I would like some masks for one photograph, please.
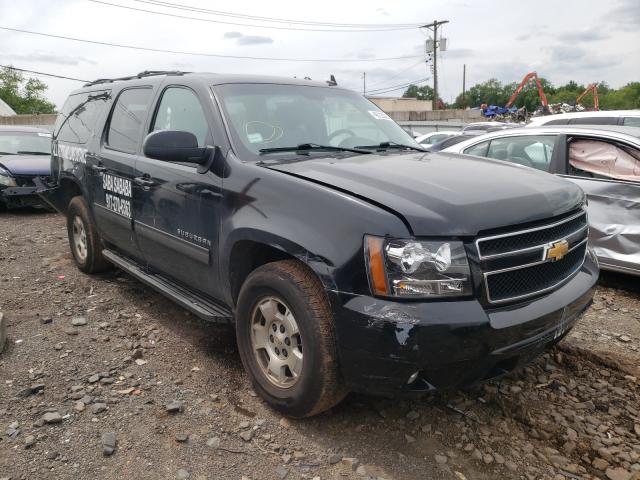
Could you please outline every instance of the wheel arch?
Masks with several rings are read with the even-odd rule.
[[[236,304],[241,287],[249,274],[257,268],[268,263],[281,260],[294,259],[299,261],[313,271],[325,288],[330,289],[335,289],[335,282],[331,274],[332,266],[329,260],[314,254],[295,242],[271,233],[248,229],[238,232],[228,242],[227,254],[222,255],[221,273],[228,281],[228,293],[232,306]]]
[[[44,197],[55,209],[61,213],[66,214],[69,204],[74,197],[80,195],[87,198],[86,192],[79,180],[74,177],[68,176],[64,176],[59,179],[58,186],[54,191]]]

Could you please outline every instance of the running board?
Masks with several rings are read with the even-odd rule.
[[[233,315],[231,311],[225,307],[203,298],[195,294],[159,275],[146,272],[143,267],[130,259],[120,255],[111,250],[105,249],[101,252],[107,260],[128,273],[143,283],[151,287],[204,320],[219,323],[228,323],[232,321]]]

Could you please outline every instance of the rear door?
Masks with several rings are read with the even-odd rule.
[[[132,184],[135,171],[135,160],[139,151],[148,114],[152,100],[153,92],[152,87],[132,87],[121,90],[115,99],[100,147],[91,166],[93,173],[93,205],[94,217],[104,241],[123,253],[136,259],[142,258],[135,242],[133,231]]]
[[[214,298],[219,298],[219,284],[217,276],[217,248],[222,179],[211,172],[198,173],[197,165],[151,159],[141,155],[136,162],[136,180],[134,184],[134,195],[138,200],[135,205],[135,227],[136,237],[148,265],[151,269]],[[199,146],[214,145],[211,111],[204,107],[207,97],[205,91],[197,91],[184,85],[169,84],[160,93],[148,132],[164,129],[187,131],[197,136]],[[223,134],[219,130],[218,137]]]

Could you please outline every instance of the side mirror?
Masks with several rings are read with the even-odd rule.
[[[147,135],[143,143],[143,152],[146,157],[158,160],[174,162],[178,162],[195,163],[201,165],[207,162],[211,155],[211,147],[199,147],[196,136],[191,132],[175,130],[158,130]]]

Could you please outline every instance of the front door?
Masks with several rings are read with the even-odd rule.
[[[572,139],[569,143],[566,157],[567,163],[565,171],[569,179],[581,187],[588,197],[589,232],[590,243],[603,269],[640,274],[640,182],[633,179],[640,179],[640,150],[632,146],[586,137]]]
[[[140,259],[140,253],[133,236],[133,216],[132,201],[135,160],[138,152],[153,93],[152,88],[132,88],[121,91],[114,103],[103,142],[94,158],[90,159],[93,178],[93,207],[94,217],[104,241],[112,247],[133,258]]]
[[[136,161],[136,180],[133,187],[137,198],[134,228],[137,240],[149,268],[215,298],[219,297],[216,250],[218,242],[219,204],[221,196],[221,179],[210,172],[202,174],[197,172],[197,166],[193,164],[163,161],[147,158],[142,155]],[[199,146],[212,145],[213,141],[209,122],[196,92],[186,87],[173,85],[166,87],[159,98],[154,117],[151,122],[150,131],[165,129],[188,131],[196,136]]]

